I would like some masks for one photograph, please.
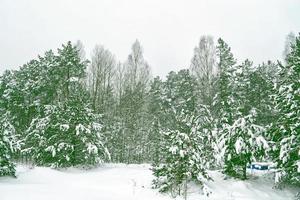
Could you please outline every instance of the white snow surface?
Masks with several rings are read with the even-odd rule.
[[[151,182],[153,178],[149,165],[145,164],[139,165],[111,164],[106,164],[96,169],[84,170],[74,169],[58,170],[42,167],[35,167],[34,169],[24,166],[17,166],[17,178],[4,177],[0,178],[0,199],[3,200],[97,200],[171,200],[170,195],[164,194],[160,194],[157,190],[151,189]],[[209,197],[204,196],[196,184],[190,184],[188,191],[188,200],[208,199],[215,200],[248,200],[252,199],[257,200],[283,200],[292,199],[299,188],[287,188],[283,190],[278,190],[272,189],[273,181],[270,174],[262,172],[252,172],[251,178],[246,181],[231,179],[224,180],[224,176],[220,172],[214,171],[208,172],[215,181],[206,182],[207,189],[212,192]],[[183,197],[177,197],[178,200],[183,199]]]

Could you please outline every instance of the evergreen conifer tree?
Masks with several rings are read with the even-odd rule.
[[[277,183],[285,183],[300,184],[300,34],[296,39],[295,44],[291,46],[291,51],[287,58],[287,63],[285,66],[281,66],[280,74],[280,80],[277,87],[277,91],[275,97],[276,106],[279,112],[280,117],[274,125],[274,128],[272,134],[272,141],[276,143],[275,154],[276,158],[275,159],[279,171],[276,179]]]
[[[244,179],[247,179],[246,170],[247,165],[254,161],[258,158],[262,157],[269,148],[268,142],[264,138],[262,135],[265,131],[263,127],[254,124],[255,114],[256,114],[254,109],[249,115],[245,116],[241,116],[236,119],[233,124],[222,131],[221,139],[221,143],[223,148],[224,160],[225,165],[224,168],[224,173],[233,177]]]
[[[166,120],[161,130],[161,134],[163,135],[161,146],[161,151],[163,154],[162,163],[154,166],[153,171],[156,178],[153,182],[155,187],[158,188],[162,192],[171,192],[174,196],[183,194],[187,196],[187,183],[194,180],[204,187],[203,181],[210,178],[207,174],[204,157],[206,156],[203,144],[204,141],[202,137],[201,130],[202,126],[200,117],[197,116],[196,109],[196,95],[194,90],[196,85],[194,78],[190,75],[188,70],[182,70],[177,73],[173,72],[170,73],[167,80],[164,84],[161,99],[162,97],[163,110]]]
[[[6,112],[2,109],[0,109],[0,161],[0,176],[15,176],[15,166],[13,162],[12,161],[12,153],[17,149],[20,147],[16,137],[16,132],[14,127],[10,122],[11,117],[8,112]]]
[[[216,139],[218,139],[223,130],[226,130],[229,126],[233,124],[234,118],[234,104],[233,100],[234,90],[232,86],[233,73],[236,62],[235,58],[234,58],[230,48],[226,42],[225,43],[223,39],[219,38],[218,40],[218,44],[216,49],[218,70],[218,78],[216,82],[216,86],[217,90],[216,94],[214,98],[212,114],[215,122],[215,130],[217,133]],[[220,155],[220,146],[216,143],[215,152],[216,152],[215,156],[217,165],[223,165],[223,160]]]
[[[63,48],[58,50],[57,63],[49,73],[52,72],[49,76],[57,81],[56,98],[47,105],[43,105],[38,116],[34,118],[26,131],[27,135],[25,140],[26,144],[26,152],[30,153],[36,163],[40,165],[47,165],[55,167],[65,167],[79,165],[95,165],[109,158],[109,154],[105,146],[103,137],[101,121],[100,117],[92,113],[90,99],[87,90],[81,80],[85,78],[86,61],[81,61],[77,49],[69,41]]]

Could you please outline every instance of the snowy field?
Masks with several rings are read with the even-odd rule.
[[[22,166],[18,166],[17,171],[17,179],[5,177],[0,179],[0,200],[171,200],[171,196],[159,194],[157,190],[151,189],[151,185],[152,175],[148,165],[106,165],[97,169],[87,170],[69,169],[65,171],[59,171],[48,168],[38,167],[32,169]],[[212,190],[212,194],[208,197],[202,196],[196,186],[190,186],[188,199],[193,200],[208,199],[219,200],[248,200],[252,199],[259,200],[283,200],[292,199],[298,189],[273,190],[272,187],[272,181],[269,174],[256,174],[246,181],[240,181],[232,179],[224,180],[222,174],[218,172],[209,172],[215,181],[206,183]]]

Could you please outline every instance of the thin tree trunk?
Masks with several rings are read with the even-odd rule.
[[[243,167],[243,178],[242,176],[243,180],[245,180],[247,179],[246,170],[246,163]]]
[[[184,199],[187,200],[187,188],[188,190],[187,183],[187,179],[185,180],[184,191]]]

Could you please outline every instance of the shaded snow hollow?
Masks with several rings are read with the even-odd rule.
[[[151,165],[137,165],[109,164],[102,167],[86,171],[77,169],[71,169],[60,171],[42,167],[36,167],[33,169],[23,166],[18,166],[17,171],[17,179],[6,177],[0,179],[0,199],[3,200],[93,200],[171,200],[171,196],[161,194],[156,190],[151,189],[151,181],[153,177],[149,169]],[[269,175],[263,174],[256,174],[246,181],[241,181],[232,179],[224,180],[223,175],[219,172],[211,171],[210,174],[215,181],[206,183],[212,189],[212,194],[208,197],[202,195],[197,186],[189,185],[188,200],[210,199],[213,200],[248,200],[252,199],[259,200],[283,200],[292,199],[298,189],[292,189],[276,190],[272,189],[273,182]],[[179,196],[178,200],[183,198]]]

